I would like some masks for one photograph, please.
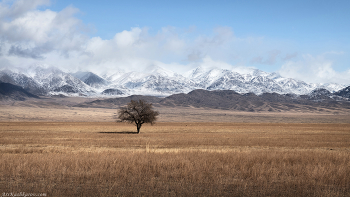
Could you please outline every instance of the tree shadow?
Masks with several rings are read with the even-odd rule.
[[[99,132],[97,133],[108,134],[139,134],[137,132],[123,131],[119,132]]]

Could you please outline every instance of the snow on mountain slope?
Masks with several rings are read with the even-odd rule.
[[[242,74],[229,70],[217,68],[207,68],[199,67],[187,73],[186,75],[195,82],[197,87],[209,90],[233,90],[240,93],[245,93],[252,92],[258,94],[266,92],[273,92],[284,93],[283,89],[273,80],[267,77],[270,74],[256,69],[252,69],[246,70],[245,74]]]
[[[198,74],[193,78],[191,79],[196,83],[197,83],[199,87],[203,87],[207,88],[208,87],[213,83],[221,79],[222,78],[226,78],[231,77],[238,78],[242,77],[237,73],[234,73],[228,70],[219,69],[217,68],[213,68],[206,72],[199,74]]]
[[[20,86],[25,90],[33,94],[41,95],[45,95],[47,93],[45,89],[43,87],[30,77],[29,77],[24,74],[20,73],[20,71],[14,69],[13,71],[9,70],[6,70],[0,71],[0,80],[6,83],[10,83],[14,85]]]
[[[166,70],[159,67],[154,67],[151,69],[147,70],[147,72],[134,72],[136,71],[126,73],[121,76],[113,81],[112,80],[113,85],[109,86],[111,87],[121,89],[127,89],[133,92],[147,93],[154,95],[168,95],[176,93],[188,92],[193,90],[193,82],[182,76],[176,73],[170,71],[170,72]]]
[[[174,72],[163,68],[159,66],[153,65],[151,66],[150,66],[145,69],[144,69],[143,73],[146,73],[151,74],[157,76],[161,76],[170,78],[179,77],[180,75]]]
[[[318,87],[311,84],[308,84],[302,81],[297,80],[289,78],[277,77],[279,78],[275,78],[276,83],[282,88],[284,92],[298,94],[306,94]]]
[[[69,93],[81,93],[86,94],[95,92],[94,91],[94,89],[83,82],[79,79],[54,67],[44,68],[39,66],[35,68],[35,73],[34,80],[41,84],[42,86],[50,92],[54,94],[54,92],[58,92],[67,93],[65,89],[69,89]],[[65,87],[63,90],[62,87]]]
[[[118,68],[114,68],[116,69],[113,69],[109,71],[105,71],[101,73],[100,74],[99,76],[104,79],[110,82],[112,82],[116,80],[126,73],[124,70]]]
[[[338,91],[347,87],[346,85],[334,83],[328,83],[320,85],[321,88],[324,88],[328,90],[333,93]]]
[[[350,86],[346,87],[334,93],[335,95],[340,96],[345,98],[350,99]]]
[[[92,87],[96,88],[100,88],[105,86],[109,84],[109,82],[95,74],[91,72],[75,72],[77,73],[72,73],[71,75],[79,79],[85,83],[86,84]]]
[[[59,94],[59,93],[75,95],[84,94],[90,94],[94,93],[94,89],[78,79],[69,74],[64,72],[57,68],[39,65],[34,65],[36,66],[32,66],[26,70],[20,69],[12,69],[9,71],[4,70],[0,72],[2,77],[7,73],[7,78],[11,79],[9,83],[12,83],[20,86],[32,93],[41,95],[40,92],[43,94]]]

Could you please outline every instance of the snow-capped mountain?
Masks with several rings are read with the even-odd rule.
[[[34,71],[35,75],[34,74],[33,79],[43,86],[49,92],[53,93],[53,94],[61,92],[83,94],[91,93],[95,92],[93,88],[85,83],[83,82],[79,79],[69,74],[64,72],[57,68],[51,67],[46,68],[40,67],[36,67]]]
[[[125,96],[134,94],[167,96],[178,93],[187,93],[195,89],[216,90],[233,90],[239,93],[254,93],[256,94],[269,93],[305,95],[310,93],[317,88],[322,88],[332,93],[340,90],[346,87],[345,85],[333,84],[311,84],[295,79],[282,77],[277,73],[270,73],[251,68],[245,69],[241,74],[239,69],[234,70],[222,69],[214,67],[209,68],[199,67],[189,71],[183,75],[174,72],[157,66],[151,66],[142,71],[138,71],[126,72],[122,70],[115,70],[104,74],[100,76],[91,72],[85,72],[67,73],[57,68],[43,65],[36,65],[25,70],[16,68],[0,70],[0,80],[4,82],[11,83],[22,87],[29,92],[40,95],[46,95],[63,94],[73,96],[81,95],[92,96],[110,96],[121,95]]]
[[[342,89],[334,93],[335,95],[346,98],[350,99],[350,86],[347,87]]]
[[[102,78],[108,81],[114,83],[112,82],[116,80],[126,73],[124,70],[117,68],[118,69],[114,69],[109,71],[105,71],[100,74],[101,78]]]
[[[237,72],[230,70],[215,68],[210,68],[206,69],[202,67],[199,67],[190,71],[184,75],[195,82],[198,88],[206,89],[211,90],[233,90],[240,93],[246,93],[251,92],[256,94],[269,93],[273,92],[283,94],[289,93],[298,94],[307,94],[316,88],[320,87],[325,88],[332,92],[333,92],[342,88],[346,86],[338,86],[335,84],[331,84],[334,86],[324,86],[320,84],[308,84],[302,81],[294,79],[289,78],[285,78],[281,76],[277,73],[269,73],[256,69],[246,69],[245,73],[241,74]]]
[[[315,100],[319,101],[324,100],[329,100],[331,98],[332,94],[331,92],[323,88],[318,88],[314,90],[307,95],[310,100]]]
[[[14,85],[17,85],[21,87],[25,90],[34,94],[39,95],[44,95],[48,93],[45,89],[44,87],[43,87],[38,83],[31,77],[21,73],[19,71],[15,70],[15,72],[11,70],[5,69],[7,70],[0,71],[0,81],[4,82],[5,83],[10,83]]]
[[[109,84],[110,83],[106,80],[91,72],[78,72],[71,74],[71,75],[79,79],[85,83],[86,84],[92,87],[97,88],[103,87]]]
[[[143,72],[138,72],[134,71],[125,73],[118,78],[112,81],[113,85],[108,86],[111,88],[116,88],[122,90],[120,91],[129,92],[129,94],[141,94],[164,95],[170,95],[176,93],[188,92],[192,90],[195,84],[190,80],[178,74],[168,70],[162,68],[160,67],[154,66],[150,68]]]
[[[74,95],[88,95],[94,93],[95,89],[83,82],[79,79],[54,67],[40,66],[33,66],[26,70],[20,70],[16,69],[8,70],[4,70],[0,71],[1,78],[10,77],[11,80],[8,80],[9,83],[20,86],[32,93],[37,94],[38,91],[40,91],[44,94],[61,94],[59,93]],[[3,82],[7,82],[7,81],[2,80]]]

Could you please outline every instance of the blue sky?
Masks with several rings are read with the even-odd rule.
[[[152,65],[157,65],[180,73],[198,66],[216,66],[229,69],[251,67],[270,72],[278,72],[283,76],[296,78],[309,82],[325,83],[333,82],[350,84],[350,10],[350,1],[327,1],[321,0],[295,1],[231,1],[221,0],[211,1],[201,0],[184,1],[134,0],[125,1],[59,0],[21,0],[17,1],[0,1],[0,17],[1,53],[0,64],[17,66],[37,63],[48,64],[68,69],[105,70],[140,70]]]

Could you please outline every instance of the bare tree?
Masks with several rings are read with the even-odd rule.
[[[154,110],[152,104],[142,100],[137,101],[131,100],[132,101],[126,105],[128,106],[122,107],[120,108],[118,112],[118,119],[119,119],[123,122],[135,123],[135,124],[137,128],[137,132],[138,134],[143,123],[149,123],[153,124],[156,120],[159,114],[160,113]]]

